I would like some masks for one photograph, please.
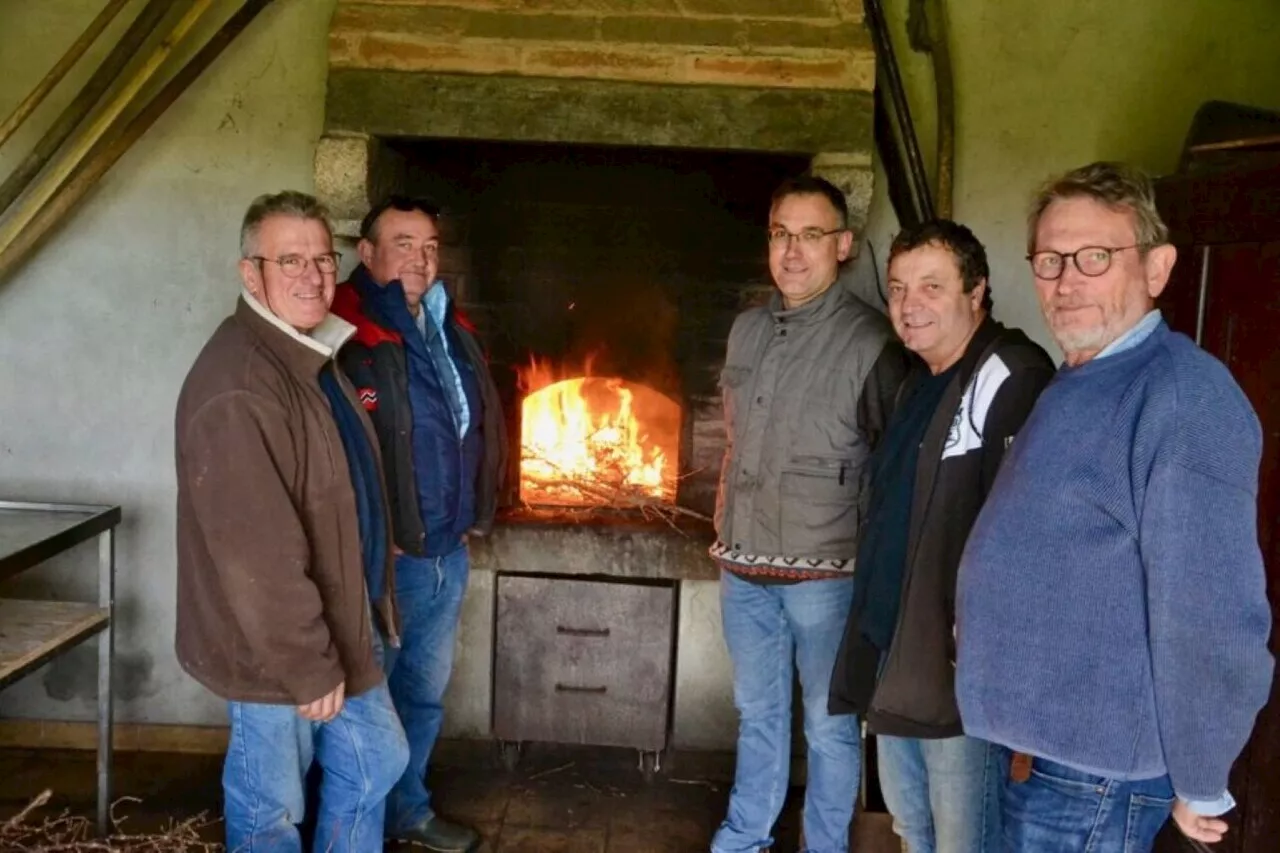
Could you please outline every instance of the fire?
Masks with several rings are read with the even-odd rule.
[[[679,406],[653,389],[616,378],[602,378],[583,375],[557,381],[550,364],[534,359],[529,368],[519,371],[525,395],[522,408],[521,498],[528,503],[561,504],[610,504],[620,498],[673,501],[675,496],[675,463],[678,450]]]

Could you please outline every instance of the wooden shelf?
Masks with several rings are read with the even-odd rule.
[[[109,621],[109,611],[93,603],[0,599],[0,686],[6,685],[22,677],[67,648],[105,629]]]
[[[115,531],[122,518],[120,506],[0,500],[0,582],[43,563],[83,542],[98,540],[98,602],[0,599],[0,689],[12,683],[93,635],[102,634],[97,644],[97,832],[105,838],[111,827],[110,821],[113,706],[112,669],[114,655]]]

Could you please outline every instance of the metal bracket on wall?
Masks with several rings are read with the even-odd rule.
[[[911,48],[931,54],[937,99],[937,155],[936,184],[931,182],[925,167],[887,21],[880,0],[865,0],[866,20],[874,40],[877,56],[877,89],[875,123],[876,144],[889,181],[890,199],[901,226],[907,227],[937,216],[950,217],[952,209],[955,137],[954,84],[942,0],[910,0],[908,26]]]
[[[865,16],[876,48],[877,84],[875,127],[876,144],[888,177],[890,198],[899,221],[905,228],[933,217],[933,201],[890,33],[880,0],[865,0]]]

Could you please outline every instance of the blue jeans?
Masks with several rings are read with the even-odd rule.
[[[425,780],[428,762],[444,720],[442,700],[451,675],[458,622],[469,576],[469,556],[465,545],[445,556],[424,558],[402,554],[396,557],[396,596],[402,624],[400,649],[386,647],[383,663],[394,705],[405,728],[410,755],[407,767],[387,799],[386,830],[389,837],[422,825],[434,817]]]
[[[736,772],[727,815],[712,841],[713,853],[746,853],[772,845],[772,829],[787,794],[790,758],[793,660],[801,682],[808,757],[803,826],[806,848],[810,853],[846,853],[860,780],[861,743],[857,718],[849,715],[832,716],[827,711],[829,684],[853,596],[853,579],[811,580],[789,585],[755,585],[726,571],[720,575],[724,632],[734,669],[734,695],[740,718]]]
[[[1030,779],[1019,783],[1009,779],[1011,752],[1000,747],[998,751],[1004,783],[1002,799],[1005,850],[1011,853],[1075,853],[1088,850],[1092,853],[1144,853],[1151,850],[1156,835],[1170,815],[1174,801],[1174,793],[1168,776],[1142,781],[1120,781],[1084,773],[1051,761],[1034,757]]]
[[[227,850],[239,853],[297,853],[303,849],[298,827],[305,817],[305,776],[314,758],[322,770],[313,850],[337,853],[363,853],[383,850],[382,829],[385,797],[403,770],[410,750],[384,683],[358,696],[347,698],[340,713],[328,723],[312,723],[299,716],[295,706],[229,702],[230,738],[223,774]]]
[[[1001,849],[1000,828],[1000,796],[1002,784],[996,747],[984,741],[964,736],[941,739],[915,739],[881,735],[877,737],[879,777],[885,802],[893,818],[894,831],[906,842],[909,853],[997,853]]]

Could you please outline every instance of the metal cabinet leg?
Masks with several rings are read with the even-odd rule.
[[[114,650],[114,586],[115,572],[114,527],[99,535],[99,605],[107,610],[108,617],[107,626],[98,639],[98,692],[97,797],[97,828],[99,836],[104,837],[110,832],[110,807],[112,800],[112,739],[113,717],[112,674]]]
[[[645,782],[652,782],[656,776],[661,771],[662,763],[661,765],[662,753],[659,751],[652,751],[640,750],[638,766],[642,776]]]
[[[522,751],[522,744],[518,741],[513,741],[501,740],[498,745],[499,756],[501,764],[504,770],[510,773],[515,771],[520,762]]]

